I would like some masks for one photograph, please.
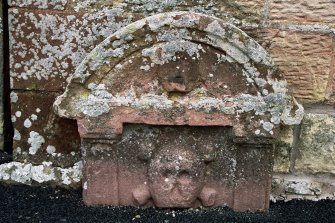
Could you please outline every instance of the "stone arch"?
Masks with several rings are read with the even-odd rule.
[[[156,15],[142,19],[127,26],[114,33],[94,49],[84,60],[77,69],[63,95],[59,96],[54,105],[56,112],[61,116],[79,120],[81,136],[87,136],[100,132],[110,136],[122,133],[122,124],[127,122],[166,125],[209,125],[234,126],[234,131],[237,136],[255,135],[260,136],[272,136],[276,127],[282,122],[286,124],[295,124],[301,121],[304,109],[287,94],[286,82],[277,70],[272,60],[268,54],[259,44],[238,28],[217,18],[201,14],[185,12],[171,12]],[[156,89],[151,92],[146,89],[142,91],[140,87],[133,90],[133,81],[129,78],[142,79],[137,75],[127,76],[127,72],[136,70],[151,73],[153,78],[155,72],[162,72],[157,67],[165,67],[175,62],[179,63],[178,55],[198,59],[207,55],[206,48],[214,55],[218,53],[217,60],[228,66],[226,71],[230,69],[233,63],[239,69],[236,75],[242,79],[245,86],[241,86],[233,95],[228,96],[221,92],[210,92],[216,86],[204,86],[198,81],[194,90],[191,86],[182,86],[168,83],[169,87],[157,87],[152,78],[147,78],[152,82],[140,83]],[[231,93],[236,87],[232,84],[235,77],[229,77],[226,81]],[[122,83],[114,84],[116,78],[128,84],[128,89],[122,88]],[[130,65],[131,57],[143,60],[134,65]],[[177,99],[168,91],[180,93]],[[190,70],[186,77],[192,77],[194,71]],[[221,76],[230,76],[222,72]],[[160,80],[158,85],[165,84]],[[179,109],[185,113],[179,114]],[[122,90],[116,92],[117,87]],[[198,92],[202,89],[206,92]]]

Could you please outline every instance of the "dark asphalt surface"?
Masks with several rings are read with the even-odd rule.
[[[224,207],[211,209],[175,210],[176,211],[156,209],[154,208],[142,209],[130,207],[86,207],[81,199],[81,190],[71,191],[63,189],[21,186],[6,186],[0,184],[0,222],[73,222],[158,222],[166,223],[175,222],[321,222],[319,223],[335,222],[335,201],[325,200],[316,202],[308,201],[301,201],[279,202],[272,204],[269,212],[259,213],[237,213],[228,208]]]

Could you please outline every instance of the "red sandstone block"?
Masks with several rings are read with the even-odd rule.
[[[307,0],[309,1],[303,0],[275,0],[270,3],[270,20],[277,22],[286,22],[305,23],[309,22],[334,23],[335,21],[335,2],[332,0]]]
[[[9,10],[10,53],[10,64],[11,88],[14,89],[37,90],[54,91],[62,91],[65,87],[70,77],[74,72],[76,67],[91,50],[99,43],[122,26],[126,25],[129,21],[126,19],[119,18],[123,11],[115,11],[107,13],[103,12],[99,12],[95,14],[56,11],[44,10],[22,9],[13,8]]]
[[[144,207],[153,206],[164,208],[212,207],[226,205],[237,211],[249,211],[265,210],[269,208],[269,199],[271,188],[272,156],[272,150],[270,145],[256,145],[246,144],[233,146],[224,136],[228,133],[227,129],[211,127],[166,127],[126,125],[122,138],[116,138],[110,141],[97,139],[83,139],[82,146],[85,162],[83,192],[84,202],[89,205],[127,205]],[[213,145],[219,146],[219,152],[212,148]],[[177,134],[184,140],[179,142]],[[191,148],[195,145],[196,150]]]
[[[16,155],[16,160],[27,160],[34,163],[39,163],[50,160],[61,165],[70,165],[71,161],[76,161],[80,145],[80,138],[78,133],[76,121],[63,118],[61,118],[54,113],[52,107],[56,95],[52,93],[20,92],[11,92],[12,109],[12,120],[15,131],[14,134],[14,143],[13,148]],[[62,158],[57,154],[63,153]],[[69,154],[76,151],[76,155]]]
[[[331,67],[331,62],[333,50],[333,38],[331,34],[323,34],[310,32],[288,31],[273,29],[259,29],[255,30],[250,30],[248,33],[258,41],[270,54],[284,75],[294,96],[304,102],[319,102],[324,101],[327,95],[327,86],[330,79]]]
[[[327,98],[329,101],[330,102],[334,104],[335,102],[335,35],[333,38],[333,48],[332,57],[331,68],[331,72],[329,78],[328,87]]]
[[[27,7],[43,9],[52,9],[63,10],[65,7],[68,1],[66,0],[29,0],[31,1],[23,0],[8,0],[8,5],[12,7]]]
[[[83,198],[84,202],[88,205],[99,205],[97,204],[104,205],[102,204],[109,205],[115,205],[115,206],[119,205],[119,196],[118,192],[119,188],[118,183],[118,177],[117,173],[118,169],[116,163],[109,160],[86,160],[85,165],[85,180],[83,184]]]

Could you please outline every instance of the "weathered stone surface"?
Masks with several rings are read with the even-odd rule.
[[[4,101],[4,84],[4,71],[3,66],[4,62],[3,51],[4,48],[3,47],[4,42],[3,41],[3,15],[2,10],[3,6],[1,1],[0,3],[0,150],[3,150],[4,148],[4,107],[3,109]]]
[[[242,0],[215,1],[207,0],[188,0],[182,1],[174,0],[170,1],[152,0],[132,0],[108,1],[103,0],[91,1],[86,1],[77,0],[68,2],[67,9],[78,11],[97,10],[103,7],[111,7],[111,6],[124,8],[126,11],[138,14],[142,14],[145,16],[153,15],[159,13],[173,11],[187,11],[196,12],[219,17],[219,18],[228,19],[232,22],[239,22],[243,21],[252,22],[258,22],[262,19],[263,8],[265,4],[265,0],[256,0],[252,1]]]
[[[69,188],[78,188],[81,186],[82,172],[82,167],[83,165],[81,161],[79,161],[72,166],[67,168],[63,168],[52,166],[52,162],[44,162],[40,165],[33,165],[29,163],[12,162],[3,164],[0,165],[0,182],[4,182],[10,184],[40,185],[48,185],[59,186]]]
[[[65,87],[70,76],[74,71],[75,67],[79,64],[89,51],[93,49],[95,45],[124,25],[128,24],[130,18],[116,19],[124,12],[121,10],[103,10],[94,14],[76,14],[69,12],[43,11],[22,9],[14,8],[9,11],[10,52],[10,65],[11,87],[13,89],[60,91]]]
[[[63,166],[69,166],[78,161],[79,157],[80,138],[78,134],[76,121],[60,118],[53,113],[52,105],[56,95],[52,93],[20,92],[11,92],[12,110],[12,120],[14,128],[14,143],[13,148],[16,161],[27,161],[36,164],[40,164],[45,161],[51,161],[54,165]]]
[[[262,18],[264,11],[265,0],[256,0],[252,1],[242,0],[215,1],[209,0],[186,0],[182,1],[178,0],[163,1],[159,0],[120,0],[116,1],[96,0],[36,0],[9,0],[9,5],[13,7],[25,7],[39,9],[51,9],[72,11],[81,12],[96,12],[107,8],[112,10],[121,9],[126,11],[135,16],[141,18],[159,13],[173,11],[188,11],[202,13],[209,15],[216,16],[220,18],[227,19],[231,22],[235,23],[248,22],[259,22]]]
[[[267,198],[270,192],[270,188],[272,164],[272,153],[271,146],[264,148],[260,145],[233,145],[231,128],[221,127],[159,126],[133,125],[127,124],[121,138],[109,141],[97,139],[84,139],[82,147],[85,161],[84,200],[86,204],[92,205],[101,204],[114,205],[155,206],[168,208],[175,207],[196,207],[200,205],[207,207],[227,205],[238,211],[255,210],[263,210],[268,208]]]
[[[329,102],[335,105],[335,34],[333,37],[333,50],[332,57],[331,68],[331,72],[329,78],[328,86],[327,97],[328,102]]]
[[[329,115],[322,114],[307,114],[304,119],[302,124],[299,149],[300,151],[300,157],[296,160],[296,164],[295,169],[300,172],[311,173],[335,173],[335,118]]]
[[[8,0],[8,5],[14,7],[28,7],[42,9],[54,9],[61,10],[65,9],[66,3],[67,5],[68,0]]]
[[[269,200],[271,189],[271,184],[272,172],[270,171],[273,167],[273,163],[272,156],[273,150],[271,149],[272,145],[264,145],[260,144],[256,145],[244,144],[245,145],[240,145],[240,149],[236,151],[236,180],[234,194],[234,210],[242,211],[255,210],[264,210],[268,209],[270,204],[268,198]]]
[[[335,6],[335,2],[332,0],[307,0],[309,1],[301,0],[273,0],[270,5],[271,6],[270,11],[270,19],[275,22],[302,23],[313,23],[317,22],[324,23],[335,23],[335,12],[334,10]]]
[[[266,210],[269,206],[270,186],[272,170],[272,139],[280,123],[291,124],[299,123],[303,115],[303,108],[287,94],[286,84],[265,50],[246,34],[234,26],[207,15],[183,12],[174,12],[155,15],[135,22],[117,31],[96,47],[78,67],[65,91],[54,103],[55,111],[61,116],[78,120],[78,128],[82,141],[82,151],[87,164],[85,170],[84,196],[87,204],[98,204],[152,206],[167,208],[177,207],[182,208],[204,206],[208,207],[226,204],[238,211],[254,210]],[[138,127],[128,128],[129,124],[143,124]],[[117,178],[117,185],[110,181]]]
[[[60,116],[71,118],[80,118],[81,125],[87,126],[79,130],[82,137],[99,126],[99,130],[93,130],[105,136],[122,133],[122,123],[139,123],[167,125],[225,125],[234,126],[235,135],[243,135],[247,134],[263,136],[274,134],[273,130],[282,121],[286,124],[295,124],[300,122],[303,114],[303,107],[292,101],[287,96],[286,83],[276,71],[272,61],[266,51],[239,29],[234,26],[200,14],[190,14],[183,12],[156,15],[136,22],[122,29],[111,36],[87,56],[74,75],[64,94],[58,98],[55,104],[55,108]],[[294,108],[292,104],[296,104],[296,110],[291,118],[290,110]],[[106,126],[102,123],[110,123],[114,126]],[[227,35],[228,40],[220,39]],[[172,30],[165,24],[170,24]],[[191,26],[193,31],[187,30]],[[208,44],[215,47],[205,46]],[[180,22],[181,18],[186,20]]]
[[[328,34],[309,33],[294,31],[284,31],[273,29],[259,29],[255,30],[251,30],[249,34],[260,42],[265,49],[269,52],[276,64],[283,73],[289,85],[290,90],[293,92],[294,96],[304,102],[317,102],[324,101],[327,93],[327,87],[331,70],[331,63],[333,48],[332,36]]]
[[[321,185],[318,183],[311,183],[304,181],[288,181],[285,187],[285,192],[287,193],[301,195],[320,195],[322,191],[321,189]]]
[[[273,171],[276,173],[287,173],[289,172],[290,164],[290,156],[292,148],[293,142],[293,127],[291,126],[286,126],[281,129],[279,134],[276,140],[274,152],[274,167]]]
[[[299,174],[274,174],[272,182],[272,191],[271,198],[274,202],[282,200],[288,201],[294,199],[308,199],[317,201],[323,199],[335,199],[335,179],[334,175],[324,174],[313,175]]]

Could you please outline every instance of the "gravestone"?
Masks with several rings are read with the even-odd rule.
[[[268,209],[271,186],[273,141],[277,134],[278,127],[281,123],[288,124],[299,123],[303,115],[303,108],[287,92],[286,82],[277,70],[267,52],[258,44],[238,28],[219,19],[201,14],[182,12],[171,12],[148,17],[131,24],[113,34],[94,49],[78,67],[64,93],[55,100],[54,107],[56,113],[62,117],[76,119],[82,143],[81,149],[84,161],[84,172],[83,195],[85,203],[89,205],[113,205],[154,206],[166,208],[212,207],[226,205],[237,211]]]

